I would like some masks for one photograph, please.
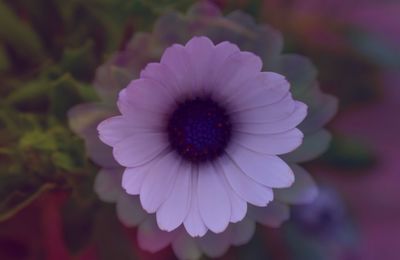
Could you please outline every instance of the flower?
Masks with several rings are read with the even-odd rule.
[[[165,48],[174,43],[183,43],[196,35],[206,35],[216,43],[226,40],[237,44],[241,49],[253,52],[263,60],[263,70],[273,71],[285,76],[290,83],[293,96],[308,105],[308,115],[298,128],[305,134],[302,145],[294,151],[281,157],[289,164],[295,175],[295,182],[291,187],[277,190],[274,194],[274,201],[263,207],[248,206],[248,214],[242,222],[247,220],[260,222],[265,225],[276,227],[289,218],[289,204],[304,204],[313,200],[317,193],[316,185],[306,170],[296,164],[312,160],[325,151],[330,141],[330,134],[322,127],[335,115],[337,108],[336,98],[322,92],[318,86],[316,69],[307,58],[294,54],[281,54],[283,42],[281,34],[267,25],[259,25],[249,16],[239,11],[234,12],[224,17],[214,5],[204,1],[191,7],[186,16],[176,12],[169,12],[159,18],[152,33],[137,33],[123,51],[114,54],[105,64],[98,68],[94,82],[94,86],[100,97],[102,102],[81,104],[76,106],[69,111],[70,127],[84,139],[88,155],[101,169],[96,177],[95,190],[101,200],[108,202],[116,203],[118,218],[127,226],[139,226],[139,229],[145,229],[144,223],[154,216],[144,212],[136,195],[127,195],[121,186],[123,168],[113,159],[111,147],[104,144],[97,137],[97,125],[107,117],[117,115],[116,102],[117,93],[133,79],[138,78],[140,72],[147,63],[158,60]],[[156,248],[151,248],[151,243],[140,243],[142,248],[153,252],[163,248],[170,243],[175,244],[175,238]],[[219,255],[208,253],[208,246],[203,246],[200,251],[210,256],[221,256],[228,248],[220,246]],[[247,242],[240,233],[233,234],[243,244]],[[226,239],[229,246],[235,238]],[[179,245],[173,245],[174,251],[179,250]],[[165,232],[155,228],[153,232]],[[207,233],[202,239],[209,238]],[[224,232],[215,236],[223,236]],[[138,232],[139,237],[144,233]]]
[[[272,72],[261,72],[262,64],[260,58],[249,52],[241,52],[236,45],[225,41],[215,45],[206,37],[194,37],[184,46],[176,44],[166,49],[159,63],[151,63],[142,71],[139,79],[133,81],[119,93],[118,107],[121,114],[104,120],[98,127],[100,140],[112,147],[115,160],[125,168],[121,184],[128,194],[139,195],[142,206],[149,213],[156,213],[158,226],[164,231],[171,231],[183,224],[191,236],[204,236],[208,229],[216,233],[224,232],[230,222],[235,223],[243,219],[247,211],[247,202],[256,206],[266,206],[273,198],[272,188],[286,188],[292,186],[294,175],[290,168],[278,155],[291,152],[301,144],[303,135],[296,127],[306,116],[306,104],[293,100],[289,90],[290,85],[283,76]]]
[[[286,236],[296,237],[295,241],[301,240],[305,248],[314,252],[314,254],[321,254],[321,258],[326,258],[333,257],[336,259],[342,259],[352,254],[352,249],[357,241],[356,230],[347,211],[345,203],[338,192],[332,186],[321,185],[319,188],[319,195],[313,202],[306,205],[300,205],[292,208],[291,218],[286,227]],[[298,250],[301,252],[292,252],[295,254],[302,254],[305,250]]]

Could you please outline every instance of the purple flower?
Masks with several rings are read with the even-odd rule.
[[[208,229],[216,233],[224,232],[230,222],[235,223],[243,219],[247,211],[247,203],[263,207],[273,200],[273,188],[287,188],[293,184],[294,174],[288,165],[277,156],[294,151],[301,143],[304,135],[295,127],[306,117],[306,104],[293,100],[289,90],[290,86],[283,76],[272,72],[261,72],[262,62],[259,57],[249,52],[241,52],[235,44],[224,42],[215,45],[206,37],[194,37],[184,46],[176,44],[166,49],[159,63],[151,63],[141,72],[140,79],[134,80],[119,93],[118,107],[121,114],[104,120],[98,127],[100,140],[112,147],[115,160],[125,168],[121,184],[128,194],[139,195],[142,206],[149,213],[156,213],[158,226],[164,231],[171,231],[183,224],[191,236],[203,236]]]
[[[103,201],[116,203],[118,217],[127,226],[139,226],[138,239],[142,248],[154,252],[170,244],[179,258],[188,259],[198,258],[202,252],[212,257],[221,256],[231,245],[240,245],[246,243],[254,233],[254,221],[271,226],[276,227],[289,218],[289,204],[301,204],[310,202],[316,197],[317,191],[316,185],[306,170],[296,164],[314,159],[327,149],[331,135],[322,127],[336,114],[337,102],[335,98],[320,91],[316,79],[316,70],[309,60],[301,56],[293,54],[282,54],[282,38],[279,32],[266,25],[257,25],[251,17],[241,12],[235,12],[224,18],[214,5],[203,1],[193,6],[186,16],[173,12],[169,12],[159,18],[152,33],[140,33],[135,36],[123,51],[115,54],[97,70],[94,85],[101,99],[99,103],[80,104],[72,109],[69,114],[71,128],[84,139],[89,157],[102,168],[96,178],[95,191]],[[290,167],[294,174],[294,183],[288,188],[274,189],[274,200],[265,207],[247,206],[247,214],[243,220],[229,225],[224,232],[217,234],[210,232],[200,238],[191,238],[182,226],[171,232],[161,231],[157,226],[154,214],[148,214],[142,209],[138,195],[128,195],[121,185],[124,168],[113,159],[111,147],[104,144],[98,139],[96,127],[102,120],[119,114],[116,105],[118,92],[139,76],[146,64],[159,60],[161,55],[167,47],[175,43],[185,43],[194,36],[205,35],[218,45],[224,41],[230,41],[243,50],[250,51],[262,59],[263,71],[272,71],[283,75],[289,81],[294,98],[308,105],[308,113],[305,119],[299,126],[304,135],[303,143],[295,151],[280,156]]]

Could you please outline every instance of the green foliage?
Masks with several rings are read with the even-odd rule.
[[[41,40],[37,34],[31,26],[27,23],[22,22],[17,16],[7,5],[0,1],[0,41],[4,42],[9,45],[14,47],[15,51],[22,56],[28,58],[32,61],[36,61],[40,60],[44,58],[44,52]]]
[[[321,159],[326,162],[332,166],[336,168],[348,170],[357,170],[364,169],[370,167],[375,164],[376,158],[371,147],[361,140],[345,136],[334,136],[330,147]]]
[[[2,98],[0,104],[0,221],[9,218],[44,192],[50,189],[69,189],[77,201],[90,203],[86,206],[67,204],[67,212],[76,211],[76,215],[65,215],[65,225],[70,228],[83,225],[75,222],[81,219],[89,222],[87,214],[91,209],[94,198],[93,185],[94,168],[88,161],[82,141],[68,129],[66,114],[71,107],[77,104],[97,100],[97,95],[89,83],[93,78],[96,69],[105,57],[123,45],[126,40],[126,33],[132,30],[133,22],[137,31],[150,30],[157,14],[174,7],[182,8],[189,5],[192,1],[164,1],[161,6],[148,1],[100,0],[79,1],[43,0],[32,1],[24,0],[0,2],[0,71],[2,75],[0,81]],[[78,251],[88,238],[77,239],[75,235],[67,234],[66,240],[69,247],[74,252]]]

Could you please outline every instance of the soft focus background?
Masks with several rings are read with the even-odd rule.
[[[69,108],[78,103],[97,100],[91,85],[95,70],[115,51],[123,48],[132,35],[139,31],[151,31],[154,21],[167,10],[175,9],[183,12],[196,1],[178,0],[149,1],[145,0],[0,0],[0,259],[175,259],[170,248],[156,254],[149,254],[138,248],[133,229],[126,229],[116,219],[113,206],[101,203],[92,191],[93,179],[97,168],[84,154],[83,142],[69,130],[66,115]],[[312,59],[319,71],[319,80],[324,91],[336,95],[340,101],[339,113],[329,125],[334,137],[330,148],[320,159],[306,165],[320,185],[324,195],[313,208],[294,208],[292,220],[279,229],[259,227],[254,238],[247,245],[231,249],[222,259],[400,259],[400,136],[400,0],[220,0],[215,2],[225,14],[237,9],[250,13],[259,23],[268,23],[283,33],[285,41],[285,52],[302,54]],[[307,215],[316,207],[318,211],[311,217]]]

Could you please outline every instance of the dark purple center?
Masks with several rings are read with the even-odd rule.
[[[210,98],[207,97],[203,98],[188,99],[178,105],[174,112],[170,115],[167,128],[170,144],[173,149],[185,159],[193,163],[198,163],[206,161],[211,161],[220,156],[224,151],[231,137],[231,133],[232,127],[229,116],[227,115],[226,110]]]

